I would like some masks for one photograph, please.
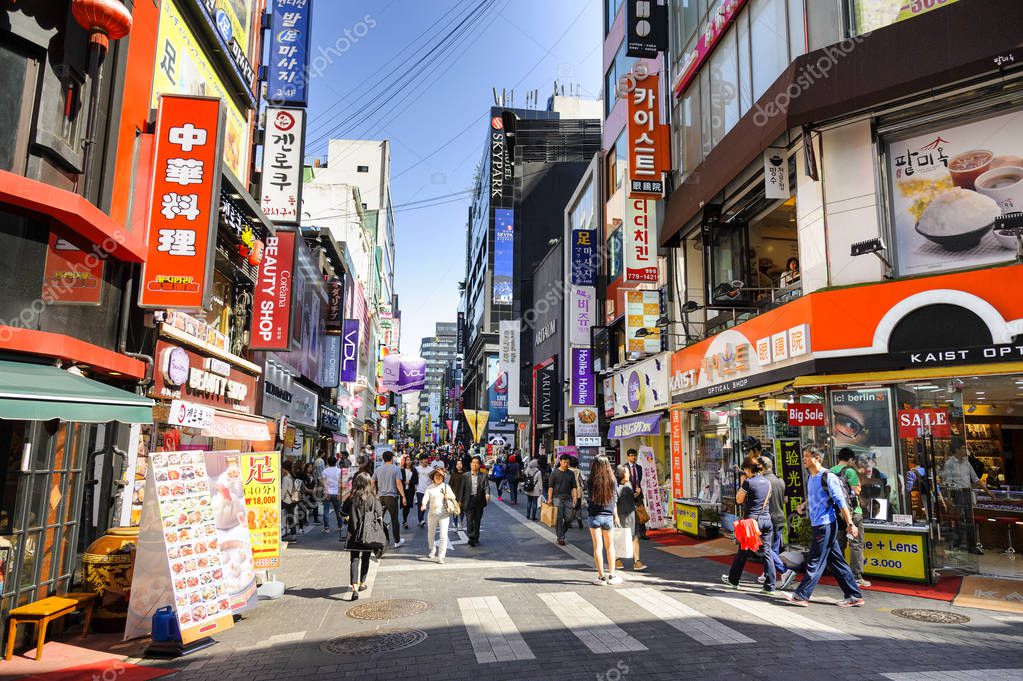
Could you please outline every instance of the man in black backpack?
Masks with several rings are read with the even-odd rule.
[[[859,500],[861,488],[858,471],[854,466],[856,456],[852,449],[843,446],[837,454],[838,464],[829,470],[840,478],[848,506],[852,513],[853,522],[857,530],[856,537],[850,539],[847,533],[847,527],[843,518],[838,517],[839,529],[839,544],[843,553],[849,546],[849,563],[858,587],[868,587],[872,584],[863,577],[863,535],[864,531],[862,510]]]

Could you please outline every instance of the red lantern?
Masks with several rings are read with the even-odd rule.
[[[264,242],[261,240],[255,240],[249,250],[248,259],[249,264],[255,267],[261,263],[264,250]]]
[[[73,0],[72,7],[72,13],[77,22],[85,29],[90,32],[90,42],[96,44],[104,50],[109,46],[109,39],[117,40],[128,34],[132,25],[132,16],[126,6],[117,0]]]

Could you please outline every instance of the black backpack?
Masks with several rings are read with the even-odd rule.
[[[529,474],[525,479],[523,483],[523,488],[524,492],[529,493],[533,492],[536,486],[536,473],[534,472],[533,474]]]
[[[837,476],[841,484],[847,508],[852,514],[857,505],[855,502],[855,496],[845,474],[852,466],[845,466]],[[833,473],[825,468],[822,478],[822,483],[831,503],[838,512],[839,508],[835,501],[831,496],[830,489],[827,483],[827,476]]]

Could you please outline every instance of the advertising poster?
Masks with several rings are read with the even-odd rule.
[[[908,2],[904,0],[859,0],[854,4],[857,34],[868,33],[886,26],[919,16],[930,11],[951,5],[958,0],[913,0]]]
[[[280,452],[264,452],[261,453],[242,454],[240,458],[248,529],[249,530],[254,569],[273,569],[280,566],[280,533],[281,525],[280,508]]]
[[[513,268],[514,246],[514,210],[505,208],[496,208],[494,212],[495,235],[494,250],[493,285],[493,302],[497,304],[510,304],[513,300]]]
[[[660,329],[657,325],[660,314],[660,299],[658,291],[647,291],[631,290],[625,292],[625,319],[627,352],[638,352],[646,354],[653,354],[661,351],[661,340]],[[643,336],[638,336],[637,331],[643,328],[647,329],[647,334]]]
[[[505,375],[508,386],[508,404],[509,414],[514,415],[522,411],[529,412],[520,408],[520,320],[501,320],[499,324],[499,371]],[[455,399],[452,394],[451,399]]]
[[[805,492],[801,450],[799,439],[779,439],[774,440],[775,471],[785,484],[788,507],[785,510],[787,519],[786,523],[787,541],[791,541],[794,536],[792,526],[793,520],[799,516],[796,511],[797,507],[805,501]]]
[[[90,252],[82,251],[69,242],[58,237],[55,232],[50,232],[44,268],[41,297],[46,303],[66,305],[71,304],[97,305],[101,304],[104,260],[96,257]],[[90,258],[97,262],[90,266],[89,262]]]
[[[575,443],[577,447],[599,447],[601,443],[598,414],[594,407],[576,407],[574,411],[575,431]]]
[[[643,500],[651,517],[647,525],[647,529],[658,529],[666,527],[670,524],[666,515],[660,491],[659,479],[654,451],[651,447],[644,445],[639,447],[637,460],[643,471]]]
[[[1014,260],[1016,247],[1015,237],[997,232],[995,222],[1004,214],[1020,211],[1023,206],[1023,110],[956,126],[937,129],[888,143],[888,167],[891,186],[892,221],[896,242],[896,258],[899,274],[910,275],[975,267]]]
[[[126,639],[149,634],[152,615],[160,606],[173,604],[183,643],[187,644],[233,626],[232,610],[224,577],[224,573],[203,451],[158,452],[151,455],[146,493],[143,507],[128,619],[125,632]]]
[[[488,388],[489,422],[493,425],[504,423],[508,417],[508,375],[500,370],[499,358],[495,356],[488,356],[487,360],[488,368]]]
[[[891,514],[893,497],[896,492],[894,480],[897,474],[893,436],[894,435],[891,391],[887,388],[867,388],[855,390],[831,390],[831,408],[835,452],[846,446],[866,459],[866,473],[860,476],[862,501],[867,499],[869,508],[864,509],[864,518],[886,519]]]
[[[214,523],[216,527],[222,565],[222,580],[227,590],[232,612],[238,613],[257,605],[256,581],[241,465],[241,455],[237,452],[205,452],[206,470],[210,487]]]
[[[614,416],[624,416],[667,408],[669,403],[667,354],[650,358],[617,373],[614,378]]]

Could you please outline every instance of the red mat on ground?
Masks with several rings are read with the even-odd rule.
[[[129,664],[118,660],[106,660],[60,670],[41,673],[36,675],[22,676],[14,681],[91,681],[95,679],[117,679],[117,681],[147,681],[174,673],[176,670],[154,667],[146,667]]]
[[[702,541],[684,534],[679,533],[672,529],[660,529],[656,530],[648,530],[647,535],[651,540],[660,545],[665,546],[679,546],[694,545]]]

